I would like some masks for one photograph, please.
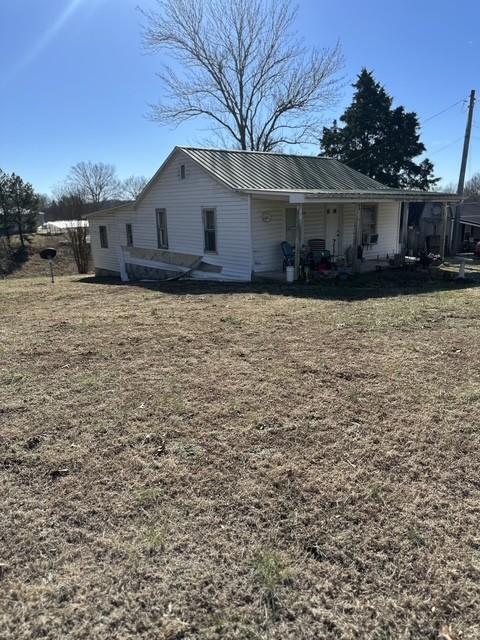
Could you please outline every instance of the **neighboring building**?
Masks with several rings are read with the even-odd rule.
[[[163,277],[183,271],[194,278],[240,281],[248,281],[256,274],[281,271],[283,259],[280,243],[286,239],[294,246],[297,232],[301,245],[311,239],[323,239],[326,248],[335,256],[353,256],[354,262],[361,253],[366,261],[388,260],[406,249],[407,220],[403,213],[410,201],[455,201],[455,195],[391,189],[333,159],[315,156],[303,156],[272,153],[176,147],[144,189],[135,203],[87,214],[90,225],[92,254],[97,274],[127,277]]]
[[[480,241],[480,202],[467,202],[460,205],[460,220],[462,227],[462,241],[464,245],[464,249],[473,249],[476,243]]]
[[[65,233],[69,229],[83,227],[88,227],[88,220],[56,220],[54,221],[45,222],[42,226],[41,230],[46,233],[55,235]]]
[[[407,255],[418,255],[422,253],[427,253],[441,254],[442,239],[445,243],[445,254],[449,255],[452,241],[455,212],[455,206],[448,206],[446,213],[446,232],[444,228],[445,222],[445,211],[441,201],[435,201],[433,202],[412,202],[409,206],[409,215],[406,251]]]

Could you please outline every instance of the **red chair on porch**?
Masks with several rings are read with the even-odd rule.
[[[332,269],[331,252],[325,249],[325,239],[310,239],[308,241],[309,251],[313,268],[320,271]]]

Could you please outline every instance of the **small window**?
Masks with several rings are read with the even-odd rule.
[[[186,178],[186,168],[185,164],[182,164],[180,167],[180,178],[183,180],[187,179]]]
[[[165,209],[156,209],[157,238],[158,248],[168,249],[167,217]]]
[[[108,248],[108,242],[107,227],[103,225],[99,225],[100,246],[102,248]]]
[[[130,247],[133,246],[133,233],[132,224],[127,222],[126,227],[126,245]]]
[[[377,223],[377,205],[362,205],[362,223],[361,232],[362,246],[374,244],[378,243]]]
[[[216,230],[216,209],[204,208],[202,212],[204,231],[204,251],[208,253],[217,253]]]

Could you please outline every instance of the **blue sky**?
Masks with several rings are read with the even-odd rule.
[[[81,160],[103,161],[114,164],[122,177],[132,174],[151,176],[174,145],[198,144],[204,134],[200,123],[191,123],[176,129],[162,128],[144,118],[149,105],[161,97],[161,84],[155,73],[159,68],[159,59],[143,53],[140,40],[140,16],[135,7],[152,5],[155,0],[0,0],[0,168],[20,174],[42,192],[47,192],[66,175],[71,165]],[[328,122],[340,114],[351,99],[351,83],[363,65],[372,70],[399,104],[417,112],[423,121],[459,100],[466,99],[472,87],[480,91],[480,34],[480,4],[475,0],[404,0],[400,3],[387,0],[299,0],[298,30],[310,45],[330,46],[339,38],[344,47],[347,85],[337,109],[325,115]],[[425,123],[421,135],[438,174],[445,183],[457,180],[466,116],[464,103]],[[480,170],[480,106],[473,127],[472,149],[466,176]]]

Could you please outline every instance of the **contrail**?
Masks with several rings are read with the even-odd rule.
[[[71,0],[64,10],[55,21],[23,57],[18,60],[7,72],[7,73],[0,82],[0,86],[4,87],[14,77],[30,64],[49,43],[52,39],[61,29],[75,11],[84,0]]]

